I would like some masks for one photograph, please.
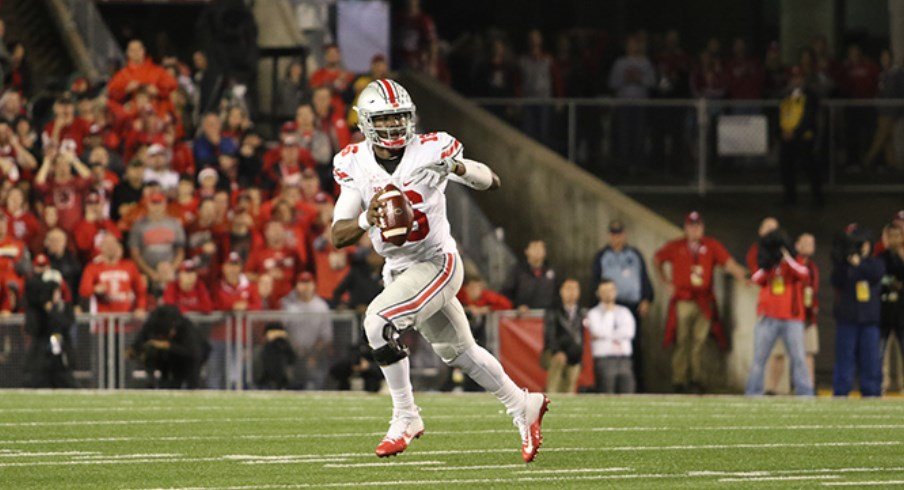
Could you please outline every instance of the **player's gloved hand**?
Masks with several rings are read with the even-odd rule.
[[[426,165],[415,170],[409,183],[413,185],[425,185],[429,187],[436,188],[447,178],[448,174],[453,172],[459,163],[455,158],[447,158],[442,160]]]

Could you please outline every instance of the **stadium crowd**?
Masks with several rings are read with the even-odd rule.
[[[341,49],[329,43],[315,56],[324,62],[309,74],[306,60],[293,60],[278,83],[276,106],[287,110],[276,141],[266,141],[253,122],[240,85],[213,92],[205,52],[195,52],[190,63],[168,56],[156,64],[139,39],[126,44],[126,63],[102,85],[76,75],[54,102],[47,120],[34,119],[24,45],[0,43],[3,91],[0,101],[0,222],[0,313],[132,313],[141,319],[162,304],[184,313],[279,310],[298,314],[300,329],[269,323],[264,330],[259,386],[324,388],[332,377],[342,388],[356,372],[364,375],[367,389],[379,387],[379,377],[361,345],[340,363],[333,362],[332,331],[326,313],[337,309],[362,312],[381,288],[381,259],[364,237],[356,247],[337,250],[329,234],[335,196],[331,157],[360,138],[351,101],[370,81],[390,75],[386,58],[374,56],[368,73],[354,74],[343,68]],[[533,240],[499,292],[490,291],[479,275],[470,275],[458,295],[481,342],[488,311],[545,309],[544,362],[552,391],[575,391],[585,339],[589,339],[600,392],[644,391],[640,336],[655,293],[642,254],[628,244],[623,223],[611,222],[606,246],[594,259],[591,289],[599,302],[586,312],[580,305],[581,283],[557,275],[546,259],[546,242]],[[716,240],[704,236],[702,217],[694,211],[685,222],[686,237],[667,244],[656,254],[654,271],[665,282],[670,300],[665,346],[673,343],[673,383],[677,391],[702,392],[701,351],[710,334],[724,347],[712,286],[714,268],[722,266],[740,281],[762,285],[760,311],[765,318],[757,328],[756,361],[747,393],[763,393],[762,378],[773,342],[780,335],[794,364],[794,388],[803,395],[812,393],[817,273],[812,262],[813,236],[803,235],[793,244],[784,244],[778,263],[758,261],[755,250],[746,270]],[[748,54],[744,42],[736,39],[730,56],[723,56],[718,41],[710,41],[696,63],[682,50],[677,32],[666,33],[650,56],[643,31],[627,38],[627,55],[613,62],[607,88],[594,87],[599,58],[593,39],[582,39],[577,59],[568,36],[560,38],[556,57],[546,53],[540,31],[530,31],[528,52],[514,64],[502,39],[493,40],[491,54],[473,66],[467,92],[480,95],[533,97],[597,95],[606,90],[625,98],[696,96],[742,98],[776,97],[789,76],[772,45],[763,63]],[[852,303],[838,302],[839,342],[836,394],[847,394],[858,361],[864,394],[876,394],[875,366],[879,355],[879,325],[902,336],[897,299],[903,281],[902,215],[883,232],[881,259],[843,257],[835,284],[838,294],[853,294]],[[853,46],[844,64],[828,58],[823,38],[814,38],[814,45],[802,51],[800,68],[815,91],[852,97],[872,97],[887,89],[893,65],[881,72]],[[448,84],[452,79],[431,19],[412,2],[401,20],[395,55],[404,67],[422,70]],[[28,286],[35,278],[59,284],[59,291],[32,298]],[[195,364],[180,371],[171,387],[199,385]],[[209,340],[211,359],[224,357],[224,334],[215,328]],[[209,386],[223,386],[228,376],[221,362],[210,362]],[[305,360],[305,380],[293,384],[283,367]],[[149,340],[132,350],[170,349],[178,340]],[[863,267],[881,263],[885,271],[848,283]],[[29,331],[38,339],[63,334],[30,326]],[[204,351],[187,335],[194,356]],[[542,113],[531,131],[544,131]],[[763,237],[778,226],[763,226]]]

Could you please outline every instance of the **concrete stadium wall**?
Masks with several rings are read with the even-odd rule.
[[[680,228],[520,132],[451,90],[420,74],[406,74],[401,78],[418,107],[419,125],[426,130],[444,130],[454,135],[464,144],[466,156],[487,163],[497,172],[503,182],[501,191],[477,193],[478,202],[494,224],[505,228],[509,244],[519,253],[531,238],[544,238],[548,244],[550,260],[561,276],[577,277],[583,285],[588,283],[593,255],[601,247],[608,222],[616,217],[626,223],[631,243],[640,249],[651,267],[653,253],[664,243],[681,235]],[[727,356],[721,355],[713,342],[709,342],[706,358],[706,385],[720,391],[738,391],[743,389],[752,356],[755,317],[756,289],[743,285],[736,287],[723,278],[717,283],[726,325],[731,333],[733,349]],[[651,272],[658,297],[650,318],[643,327],[646,381],[650,390],[670,391],[670,353],[661,348],[668,297],[664,298],[664,289]]]

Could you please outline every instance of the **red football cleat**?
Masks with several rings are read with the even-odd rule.
[[[547,412],[550,401],[543,393],[528,393],[526,397],[524,414],[514,420],[519,429],[522,437],[522,458],[527,463],[533,462],[543,442],[542,431],[542,422],[544,415]]]
[[[419,438],[424,432],[424,424],[417,411],[413,412],[401,412],[397,414],[392,418],[390,428],[386,435],[376,448],[375,453],[378,457],[387,457],[399,454],[406,450],[412,439]]]

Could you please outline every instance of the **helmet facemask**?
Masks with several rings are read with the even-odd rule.
[[[389,149],[401,148],[407,145],[415,135],[415,116],[413,110],[384,111],[377,113],[370,113],[359,109],[359,126],[365,136],[372,144]]]

